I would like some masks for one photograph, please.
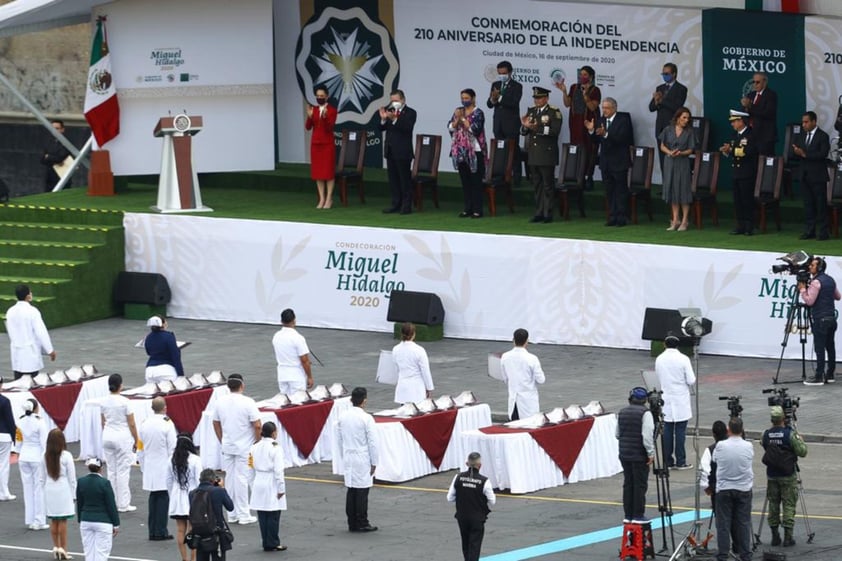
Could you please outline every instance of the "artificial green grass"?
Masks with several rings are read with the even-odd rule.
[[[281,164],[278,170],[269,172],[205,174],[201,176],[203,202],[215,211],[200,216],[303,222],[337,225],[519,235],[694,247],[767,251],[782,254],[798,249],[823,255],[841,253],[839,241],[801,241],[803,206],[799,198],[782,200],[782,231],[776,231],[774,221],[770,218],[767,234],[756,233],[753,237],[728,235],[734,224],[730,192],[721,192],[719,206],[720,223],[717,228],[711,224],[709,211],[705,209],[703,229],[697,230],[693,225],[687,232],[667,232],[668,212],[666,205],[653,193],[654,221],[650,223],[643,207],[638,208],[640,223],[622,228],[604,226],[604,197],[598,184],[597,191],[586,193],[587,218],[580,218],[576,209],[572,209],[570,221],[557,219],[551,224],[532,224],[527,221],[532,215],[531,190],[526,184],[516,189],[516,211],[511,215],[502,196],[498,195],[498,216],[479,219],[461,219],[456,216],[462,208],[458,177],[451,173],[439,174],[441,209],[435,209],[430,194],[425,195],[424,210],[410,215],[382,214],[382,209],[390,203],[384,169],[366,169],[366,204],[360,204],[355,187],[348,191],[349,207],[341,207],[336,192],[333,209],[317,210],[315,187],[310,179],[308,166],[299,164]],[[12,203],[22,203],[134,212],[152,212],[150,206],[155,204],[157,188],[155,177],[121,179],[118,194],[112,197],[91,197],[81,188],[14,199]]]

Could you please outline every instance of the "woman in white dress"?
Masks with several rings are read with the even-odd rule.
[[[267,422],[262,425],[261,440],[251,447],[249,459],[249,473],[252,489],[250,508],[256,510],[264,551],[285,551],[287,547],[281,544],[279,534],[281,511],[287,509],[285,492],[284,459],[282,448],[277,441],[277,429],[275,423]]]
[[[43,461],[48,432],[46,424],[39,414],[41,410],[38,403],[35,399],[31,398],[23,403],[24,414],[17,423],[18,432],[19,452],[18,462],[23,490],[25,513],[25,523],[30,530],[44,530],[50,527],[46,522],[42,476]]]
[[[420,346],[414,342],[416,331],[414,324],[407,322],[402,325],[401,331],[402,341],[393,348],[392,357],[398,373],[398,380],[396,385],[394,401],[401,404],[419,402],[431,396],[434,387],[426,351]]]
[[[103,456],[107,466],[107,477],[113,488],[119,513],[136,511],[136,506],[131,505],[131,492],[129,486],[130,471],[138,445],[138,436],[133,413],[130,412],[129,400],[120,394],[123,388],[121,374],[112,374],[108,380],[110,394],[100,401],[101,412]]]
[[[184,432],[178,436],[168,472],[166,484],[169,495],[169,515],[176,523],[177,532],[176,537],[176,542],[183,561],[195,561],[196,551],[190,549],[190,557],[188,557],[188,549],[185,541],[185,537],[189,531],[189,515],[190,505],[188,493],[199,485],[199,476],[203,468],[190,434]]]
[[[73,559],[66,551],[67,545],[67,521],[75,515],[74,499],[76,494],[76,474],[72,455],[67,449],[65,438],[63,432],[57,428],[49,432],[47,439],[42,476],[42,483],[44,490],[46,515],[50,522],[51,537],[53,542],[53,554],[56,559]]]

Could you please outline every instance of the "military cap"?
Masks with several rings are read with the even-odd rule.
[[[544,97],[548,97],[550,93],[550,90],[539,86],[535,86],[534,88],[533,86],[533,98]]]

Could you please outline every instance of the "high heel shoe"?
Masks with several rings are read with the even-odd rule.
[[[62,548],[58,548],[59,559],[64,560],[68,560],[73,559],[73,556],[69,554]]]
[[[688,224],[686,223],[682,223],[682,224],[678,226],[677,231],[686,231],[688,228]]]
[[[58,560],[59,558],[60,560],[59,549],[60,548],[55,547],[53,547],[52,552],[54,559]]]
[[[670,231],[675,231],[678,227],[678,223],[676,222],[671,222],[669,227],[665,230]]]

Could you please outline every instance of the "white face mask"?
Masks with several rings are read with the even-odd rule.
[[[395,110],[399,110],[401,109],[403,105],[401,102],[397,101],[393,101],[391,104],[391,108],[392,106]]]

